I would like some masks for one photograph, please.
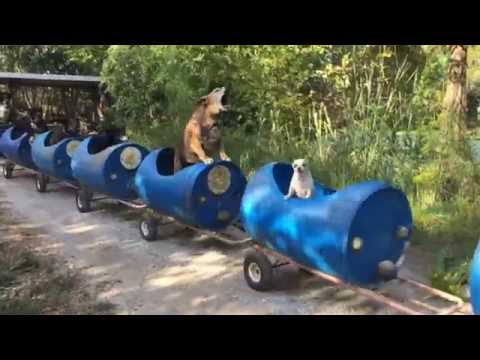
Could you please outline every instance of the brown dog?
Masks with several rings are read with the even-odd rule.
[[[213,90],[210,94],[201,98],[197,104],[197,107],[193,113],[185,128],[182,142],[175,153],[175,172],[187,166],[200,162],[207,164],[213,163],[213,157],[218,153],[221,159],[227,161],[231,161],[225,151],[221,133],[218,123],[218,115],[223,111],[228,110],[222,103],[222,99],[225,93],[225,88],[218,88]]]

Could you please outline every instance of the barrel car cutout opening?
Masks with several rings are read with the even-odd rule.
[[[8,159],[8,163],[4,164],[3,169],[3,174],[5,178],[11,178],[15,165],[16,164],[29,169],[36,170],[36,167],[32,159],[31,148],[31,140],[32,134],[16,127],[10,127],[4,131],[0,138],[0,152]]]
[[[258,170],[247,186],[241,205],[241,216],[245,228],[259,248],[269,249],[305,267],[335,276],[347,282],[364,285],[390,280],[397,275],[397,262],[403,254],[406,242],[410,239],[413,227],[411,209],[404,193],[382,182],[372,181],[355,184],[337,191],[316,182],[314,196],[309,199],[292,198],[285,200],[293,173],[292,165],[283,163],[272,163]],[[265,257],[255,261],[255,256],[245,259],[244,268],[247,282],[253,289],[262,290],[262,270],[265,278],[271,270],[266,268]]]
[[[71,166],[71,158],[80,145],[82,138],[78,137],[70,137],[61,139],[56,142],[53,138],[53,131],[47,131],[36,136],[31,146],[32,158],[40,173],[36,177],[35,183],[37,191],[42,192],[46,191],[49,176],[53,177],[60,180],[75,184],[76,182],[73,176]]]
[[[148,150],[142,146],[135,144],[121,141],[112,136],[106,135],[96,135],[88,138],[81,142],[78,148],[72,156],[71,165],[73,177],[79,182],[82,187],[92,193],[97,192],[119,200],[129,201],[137,199],[137,195],[134,188],[134,179],[137,169],[148,153]],[[77,208],[84,213],[85,207],[91,195],[80,196],[86,192],[80,191],[77,195]]]
[[[207,230],[220,230],[225,228],[238,218],[241,200],[246,184],[246,180],[242,172],[235,164],[225,161],[220,161],[210,165],[199,163],[184,168],[174,174],[174,163],[175,151],[171,148],[163,148],[151,152],[141,164],[136,174],[135,183],[136,190],[140,198],[147,206],[165,216],[170,216],[187,225],[198,227]],[[140,229],[143,237],[150,241],[155,237],[151,232],[155,232],[155,223],[143,223],[144,227]]]

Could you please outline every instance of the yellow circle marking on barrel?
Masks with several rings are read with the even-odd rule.
[[[135,147],[131,146],[129,146],[124,149],[121,153],[120,157],[120,161],[122,165],[125,169],[129,170],[133,170],[137,168],[139,166],[142,159],[142,155],[140,151],[140,150]]]
[[[72,157],[75,152],[78,148],[81,142],[77,140],[72,140],[67,144],[66,149],[67,155],[70,157]]]
[[[230,170],[226,167],[222,165],[216,165],[209,171],[208,176],[208,185],[209,189],[213,194],[217,195],[221,195],[225,193],[230,187],[231,183],[231,177]]]
[[[229,212],[225,210],[221,210],[217,215],[218,220],[223,221],[225,221],[229,219],[230,218],[230,214]]]
[[[407,238],[409,235],[409,230],[408,228],[404,226],[400,226],[397,231],[397,238],[402,239]]]
[[[362,239],[359,237],[355,237],[352,242],[352,246],[354,250],[358,251],[362,248],[363,244],[363,239]]]

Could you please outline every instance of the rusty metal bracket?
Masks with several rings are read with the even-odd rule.
[[[341,288],[347,288],[374,301],[388,306],[404,314],[411,315],[427,315],[427,313],[421,312],[404,305],[399,301],[369,289],[348,283],[335,276],[313,269],[298,263],[285,256],[257,244],[253,247],[257,250],[283,260],[292,264],[299,268],[308,272]],[[411,279],[398,277],[397,280],[417,288],[423,290],[432,295],[456,304],[443,310],[440,310],[432,306],[416,300],[409,301],[417,305],[434,312],[432,315],[449,315],[454,313],[464,306],[464,301],[460,298]]]

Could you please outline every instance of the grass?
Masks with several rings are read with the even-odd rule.
[[[84,288],[81,278],[76,272],[69,270],[65,271],[53,258],[36,253],[31,250],[20,249],[15,245],[8,244],[3,246],[0,255],[0,315],[28,315],[61,314],[65,315],[74,314],[110,314],[114,308],[113,304],[105,303],[97,303]]]
[[[467,204],[461,201],[456,201],[423,208],[419,207],[414,208],[415,231],[412,243],[425,251],[435,254],[436,262],[434,269],[430,276],[432,286],[461,297],[467,300],[465,288],[469,281],[470,269],[470,263],[478,241],[478,235],[477,230],[480,219],[480,211],[475,204]]]

